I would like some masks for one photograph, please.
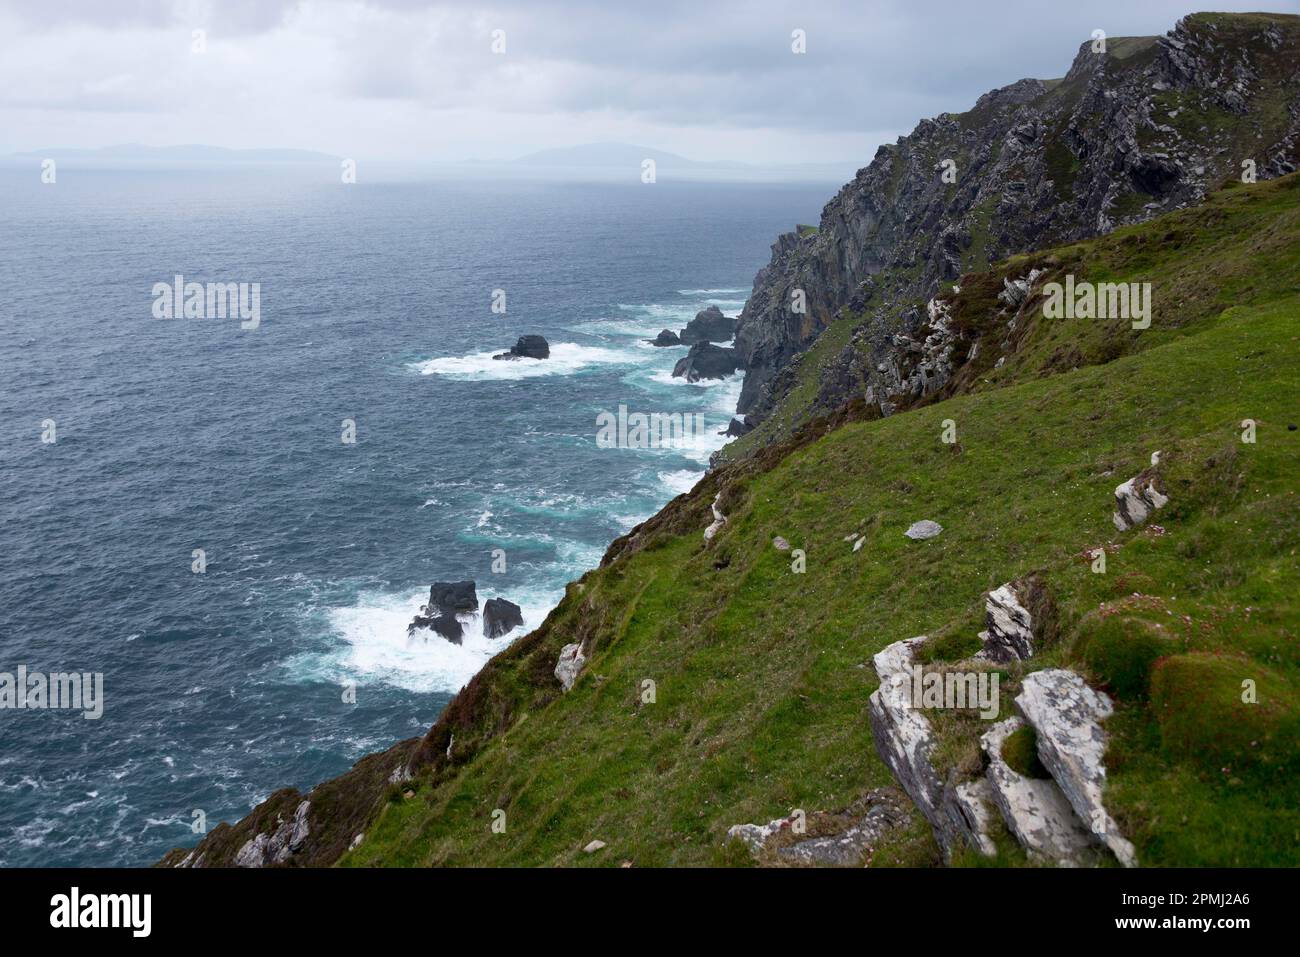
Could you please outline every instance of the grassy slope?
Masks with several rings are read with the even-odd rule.
[[[1060,639],[1032,667],[1067,662],[1112,689],[1119,702],[1109,754],[1111,808],[1147,864],[1300,864],[1296,705],[1300,685],[1298,540],[1300,431],[1293,431],[1300,332],[1300,189],[1292,178],[1216,196],[1205,232],[1194,210],[1048,255],[1108,276],[1183,277],[1157,289],[1157,323],[1111,363],[1044,376],[1062,339],[1078,342],[1083,360],[1133,335],[1123,324],[1037,321],[994,382],[972,378],[974,392],[882,420],[849,424],[788,455],[772,469],[726,471],[675,504],[695,519],[721,481],[730,522],[707,548],[697,526],[659,531],[641,548],[586,576],[548,623],[550,633],[597,635],[595,656],[570,694],[524,704],[456,770],[415,782],[410,800],[396,792],[347,865],[716,864],[742,859],[723,839],[732,823],[846,806],[868,789],[893,782],[872,748],[866,705],[877,681],[869,658],[888,643],[920,633],[935,634],[939,657],[957,658],[974,648],[985,589],[1039,569],[1057,605]],[[1110,521],[1112,488],[1144,467],[1154,449],[1164,450],[1163,474],[1173,500],[1157,519],[1167,533],[1116,533]],[[914,828],[875,863],[933,861],[936,853],[924,828]],[[971,729],[958,720],[945,727],[952,765],[970,763]],[[946,532],[931,543],[910,543],[901,532],[920,517],[940,520]],[[807,572],[797,575],[771,541],[778,534],[807,551]],[[1092,574],[1085,552],[1111,542],[1106,574]],[[1240,704],[1241,679],[1258,682],[1260,704]],[[939,442],[942,419],[958,423],[958,446]],[[509,652],[492,679],[508,689],[513,680]],[[1258,443],[1240,443],[1240,421],[1258,422]],[[1113,641],[1114,627],[1140,630],[1144,642]],[[868,539],[856,555],[842,537],[856,530]],[[505,834],[489,828],[495,808],[507,811]],[[645,679],[656,682],[656,703],[640,701]],[[596,856],[580,852],[595,837],[610,845]]]

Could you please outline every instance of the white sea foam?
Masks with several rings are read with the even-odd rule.
[[[495,360],[492,351],[459,356],[438,357],[410,364],[412,368],[424,375],[438,375],[466,381],[487,381],[519,379],[551,375],[570,375],[594,366],[631,365],[641,361],[641,356],[631,350],[578,345],[574,343],[558,343],[551,345],[549,358],[541,360],[523,358],[514,360]]]
[[[710,295],[728,293],[740,293],[748,291],[743,288],[704,288],[702,289],[690,289],[676,290],[681,295]]]
[[[327,654],[297,658],[289,666],[297,680],[321,680],[344,685],[355,682],[361,689],[368,683],[381,682],[417,693],[455,693],[469,681],[491,657],[539,625],[563,593],[521,590],[501,595],[520,604],[524,625],[499,639],[489,640],[483,636],[481,611],[462,619],[463,643],[458,646],[425,629],[407,637],[407,627],[428,597],[427,590],[400,595],[371,592],[363,593],[352,606],[330,609],[326,616],[336,647]],[[497,595],[486,588],[478,593],[482,602]]]
[[[662,471],[657,474],[661,483],[676,495],[688,492],[695,486],[705,473],[701,471],[684,470]]]

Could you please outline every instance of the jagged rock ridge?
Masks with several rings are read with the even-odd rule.
[[[755,426],[771,415],[794,384],[795,361],[837,317],[855,324],[853,340],[819,375],[821,385],[814,412],[830,412],[855,395],[882,403],[897,386],[888,375],[921,347],[911,336],[931,319],[924,307],[945,282],[1011,254],[1095,236],[1197,202],[1251,160],[1260,179],[1286,174],[1300,166],[1300,19],[1292,16],[1199,14],[1185,18],[1164,38],[1110,38],[1103,53],[1084,43],[1063,80],[1024,79],[983,95],[971,111],[923,120],[911,134],[888,146],[825,206],[819,228],[781,235],[737,323],[736,348],[747,373],[737,409]]]

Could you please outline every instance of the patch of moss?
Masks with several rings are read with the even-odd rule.
[[[1001,750],[1002,758],[1011,769],[1024,776],[1035,779],[1049,779],[1050,774],[1040,761],[1037,750],[1036,734],[1031,726],[1024,725],[1004,739]]]

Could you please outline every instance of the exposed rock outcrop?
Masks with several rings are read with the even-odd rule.
[[[736,321],[735,317],[726,317],[717,305],[710,305],[706,309],[699,311],[693,319],[681,330],[679,338],[682,344],[691,345],[702,342],[728,342],[734,338]]]
[[[981,737],[981,745],[988,758],[987,778],[992,798],[1009,830],[1031,855],[1059,865],[1077,865],[1095,862],[1096,856],[1092,834],[1081,822],[1055,782],[1049,778],[1030,778],[1012,769],[1002,757],[1002,745],[1009,736],[1025,725],[1020,718],[1013,717],[1000,722]]]
[[[701,342],[693,345],[687,355],[676,363],[672,372],[672,377],[685,377],[690,383],[703,379],[718,379],[734,373],[739,367],[739,357],[735,349],[717,346],[707,342]]]
[[[733,417],[722,434],[729,437],[740,437],[747,434],[753,430],[753,426],[737,417]]]
[[[1168,501],[1162,479],[1153,466],[1115,488],[1115,508],[1112,519],[1118,530],[1125,531],[1143,524],[1155,510],[1163,507]]]
[[[986,595],[986,629],[978,634],[984,645],[979,657],[1001,663],[1031,658],[1036,652],[1031,613],[1022,605],[1015,583],[1007,583]]]
[[[520,606],[503,598],[491,598],[485,604],[483,610],[483,633],[485,638],[494,639],[504,636],[515,628],[523,625],[522,611]]]
[[[1079,675],[1064,669],[1049,669],[1028,674],[1023,680],[1021,693],[1015,699],[1016,708],[1036,732],[1039,757],[1082,822],[1100,842],[1106,845],[1124,866],[1137,864],[1134,846],[1120,834],[1117,825],[1105,809],[1103,795],[1106,779],[1104,757],[1106,737],[1100,723],[1112,714],[1113,708],[1108,696],[1089,687]]]
[[[478,600],[474,581],[467,580],[456,582],[436,582],[431,586],[429,600],[408,626],[408,636],[421,629],[429,629],[455,644],[461,644],[463,637],[463,628],[459,618],[474,614],[478,609]]]
[[[301,849],[309,834],[308,814],[311,802],[304,800],[298,806],[291,820],[277,819],[277,825],[272,831],[259,833],[249,840],[240,848],[235,857],[235,866],[253,868],[284,864]]]
[[[1300,95],[1294,80],[1294,54],[1300,35],[1292,18],[1194,16],[1184,19],[1165,37],[1111,39],[1102,53],[1083,42],[1065,78],[1052,83],[1026,78],[983,95],[970,111],[923,120],[910,135],[884,147],[825,207],[818,230],[795,230],[778,237],[738,320],[735,344],[747,372],[738,407],[757,426],[795,386],[794,361],[837,318],[855,324],[850,343],[821,370],[823,386],[811,414],[829,413],[851,398],[867,395],[888,415],[896,394],[932,389],[942,365],[919,371],[926,327],[937,317],[910,305],[932,299],[944,283],[1010,255],[1083,239],[1196,203],[1228,177],[1238,178],[1243,157],[1255,157],[1261,179],[1280,175],[1300,165]],[[1002,303],[1013,312],[1028,289],[1013,280]],[[1197,118],[1210,113],[1229,119],[1211,125]]]
[[[863,865],[883,837],[906,822],[910,814],[894,788],[880,788],[870,792],[851,807],[836,814],[816,814],[802,821],[798,814],[774,820],[765,825],[743,824],[728,828],[728,838],[742,841],[754,857],[762,862],[770,858],[788,865],[808,867],[858,867]],[[799,823],[804,823],[812,834],[794,841]]]
[[[581,643],[571,643],[566,645],[561,649],[554,672],[562,687],[566,692],[572,688],[587,660]]]
[[[717,533],[727,521],[726,516],[720,511],[719,504],[723,495],[720,491],[714,498],[711,504],[711,509],[713,517],[713,521],[704,531],[703,536],[706,542],[712,540]]]
[[[941,779],[931,760],[936,742],[929,720],[911,702],[912,668],[915,650],[928,639],[926,635],[893,643],[874,656],[873,663],[880,679],[880,686],[869,698],[869,717],[878,754],[932,827],[937,841],[948,857],[962,844],[969,844],[982,853],[991,855],[995,848],[985,829],[991,817],[983,803],[986,792],[982,785]]]
[[[508,352],[498,353],[492,357],[496,360],[515,360],[527,358],[540,360],[549,358],[550,352],[548,341],[541,335],[530,334],[521,336]]]
[[[678,334],[668,329],[663,329],[655,338],[645,340],[654,346],[661,347],[677,346],[682,344]]]

